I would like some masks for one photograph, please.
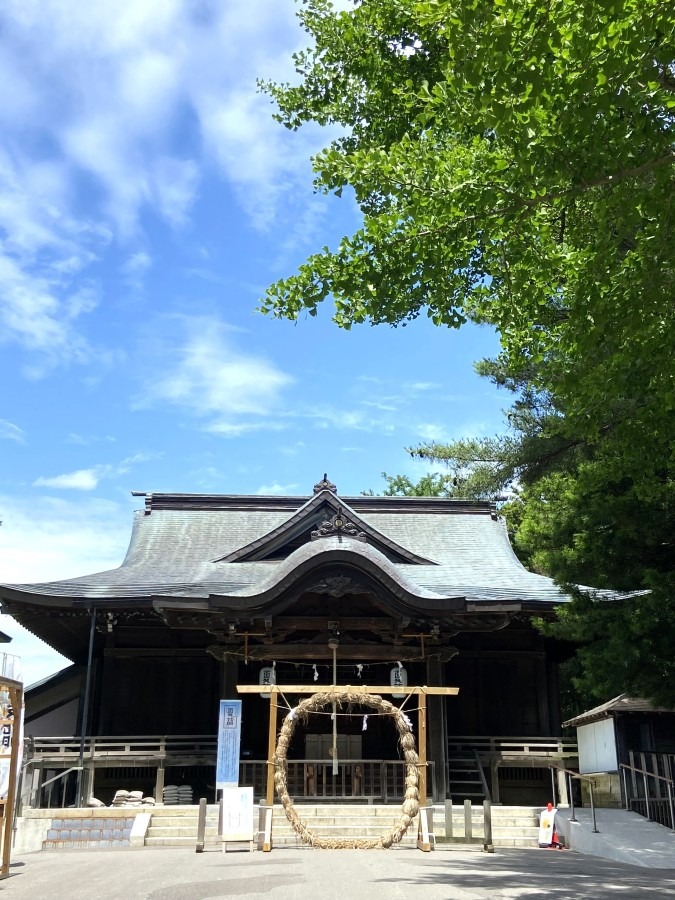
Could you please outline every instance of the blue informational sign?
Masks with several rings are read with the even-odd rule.
[[[216,781],[216,789],[221,790],[231,787],[238,787],[242,700],[221,700],[220,705],[218,735]]]

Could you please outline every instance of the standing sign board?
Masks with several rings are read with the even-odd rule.
[[[550,808],[541,812],[538,836],[538,845],[541,847],[549,847],[553,845],[554,841],[555,816],[557,811],[555,808]]]
[[[238,787],[239,781],[239,767],[242,700],[221,700],[220,704],[217,751],[216,786],[217,790],[224,790],[225,788]]]
[[[235,842],[253,841],[253,787],[226,787],[223,791],[221,802],[222,806],[220,834],[223,840]]]

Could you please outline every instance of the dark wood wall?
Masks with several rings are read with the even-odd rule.
[[[220,664],[207,654],[183,656],[177,653],[170,655],[106,656],[103,667],[98,733],[110,735],[215,735],[217,728],[220,681]]]
[[[449,735],[516,736],[550,735],[552,726],[548,694],[547,669],[543,654],[525,653],[492,652],[483,654],[460,655],[448,663],[446,673],[447,684],[460,688],[458,697],[448,699],[447,718]]]

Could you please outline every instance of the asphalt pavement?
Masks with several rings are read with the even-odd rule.
[[[489,855],[477,850],[456,849],[456,845],[426,853],[410,848],[365,851],[347,850],[276,849],[270,853],[209,850],[201,854],[178,848],[146,848],[139,850],[82,850],[39,852],[13,858],[10,877],[0,882],[0,897],[5,900],[217,900],[234,897],[271,900],[367,900],[417,898],[432,900],[501,900],[548,898],[599,900],[606,898],[675,898],[675,869],[647,869],[590,857],[573,851],[538,850],[501,850]]]

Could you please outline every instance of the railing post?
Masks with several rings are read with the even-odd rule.
[[[628,785],[627,774],[627,770],[624,765],[622,768],[623,781],[624,793],[625,805],[624,807],[627,811],[630,807],[629,804]]]
[[[484,818],[483,829],[484,827],[484,832],[483,851],[490,853],[494,853],[494,848],[492,836],[491,802],[488,800],[484,800],[483,804]]]
[[[200,798],[199,804],[198,823],[197,835],[196,852],[200,853],[204,852],[205,838],[206,824],[207,798]]]
[[[570,822],[577,822],[575,813],[574,796],[572,788],[572,776],[568,772],[567,776],[568,780],[568,785],[570,804],[571,813]]]
[[[553,806],[555,807],[557,806],[556,799],[556,769],[552,766],[548,766],[551,774],[552,788],[552,798]]]
[[[646,813],[646,817],[648,821],[651,821],[650,809],[648,793],[648,789],[647,776],[643,772],[643,782],[645,795]]]
[[[453,838],[453,804],[452,799],[445,799],[445,830],[446,840],[449,840]]]
[[[471,801],[465,798],[464,805],[464,819],[465,841],[471,842],[473,838],[472,825],[472,814]]]
[[[592,819],[593,824],[592,833],[599,833],[597,828],[596,819],[594,800],[593,787],[593,782],[589,781],[590,798]]]
[[[673,802],[673,795],[671,781],[667,781],[667,786],[668,798],[671,820],[671,830],[675,832],[675,812]]]

